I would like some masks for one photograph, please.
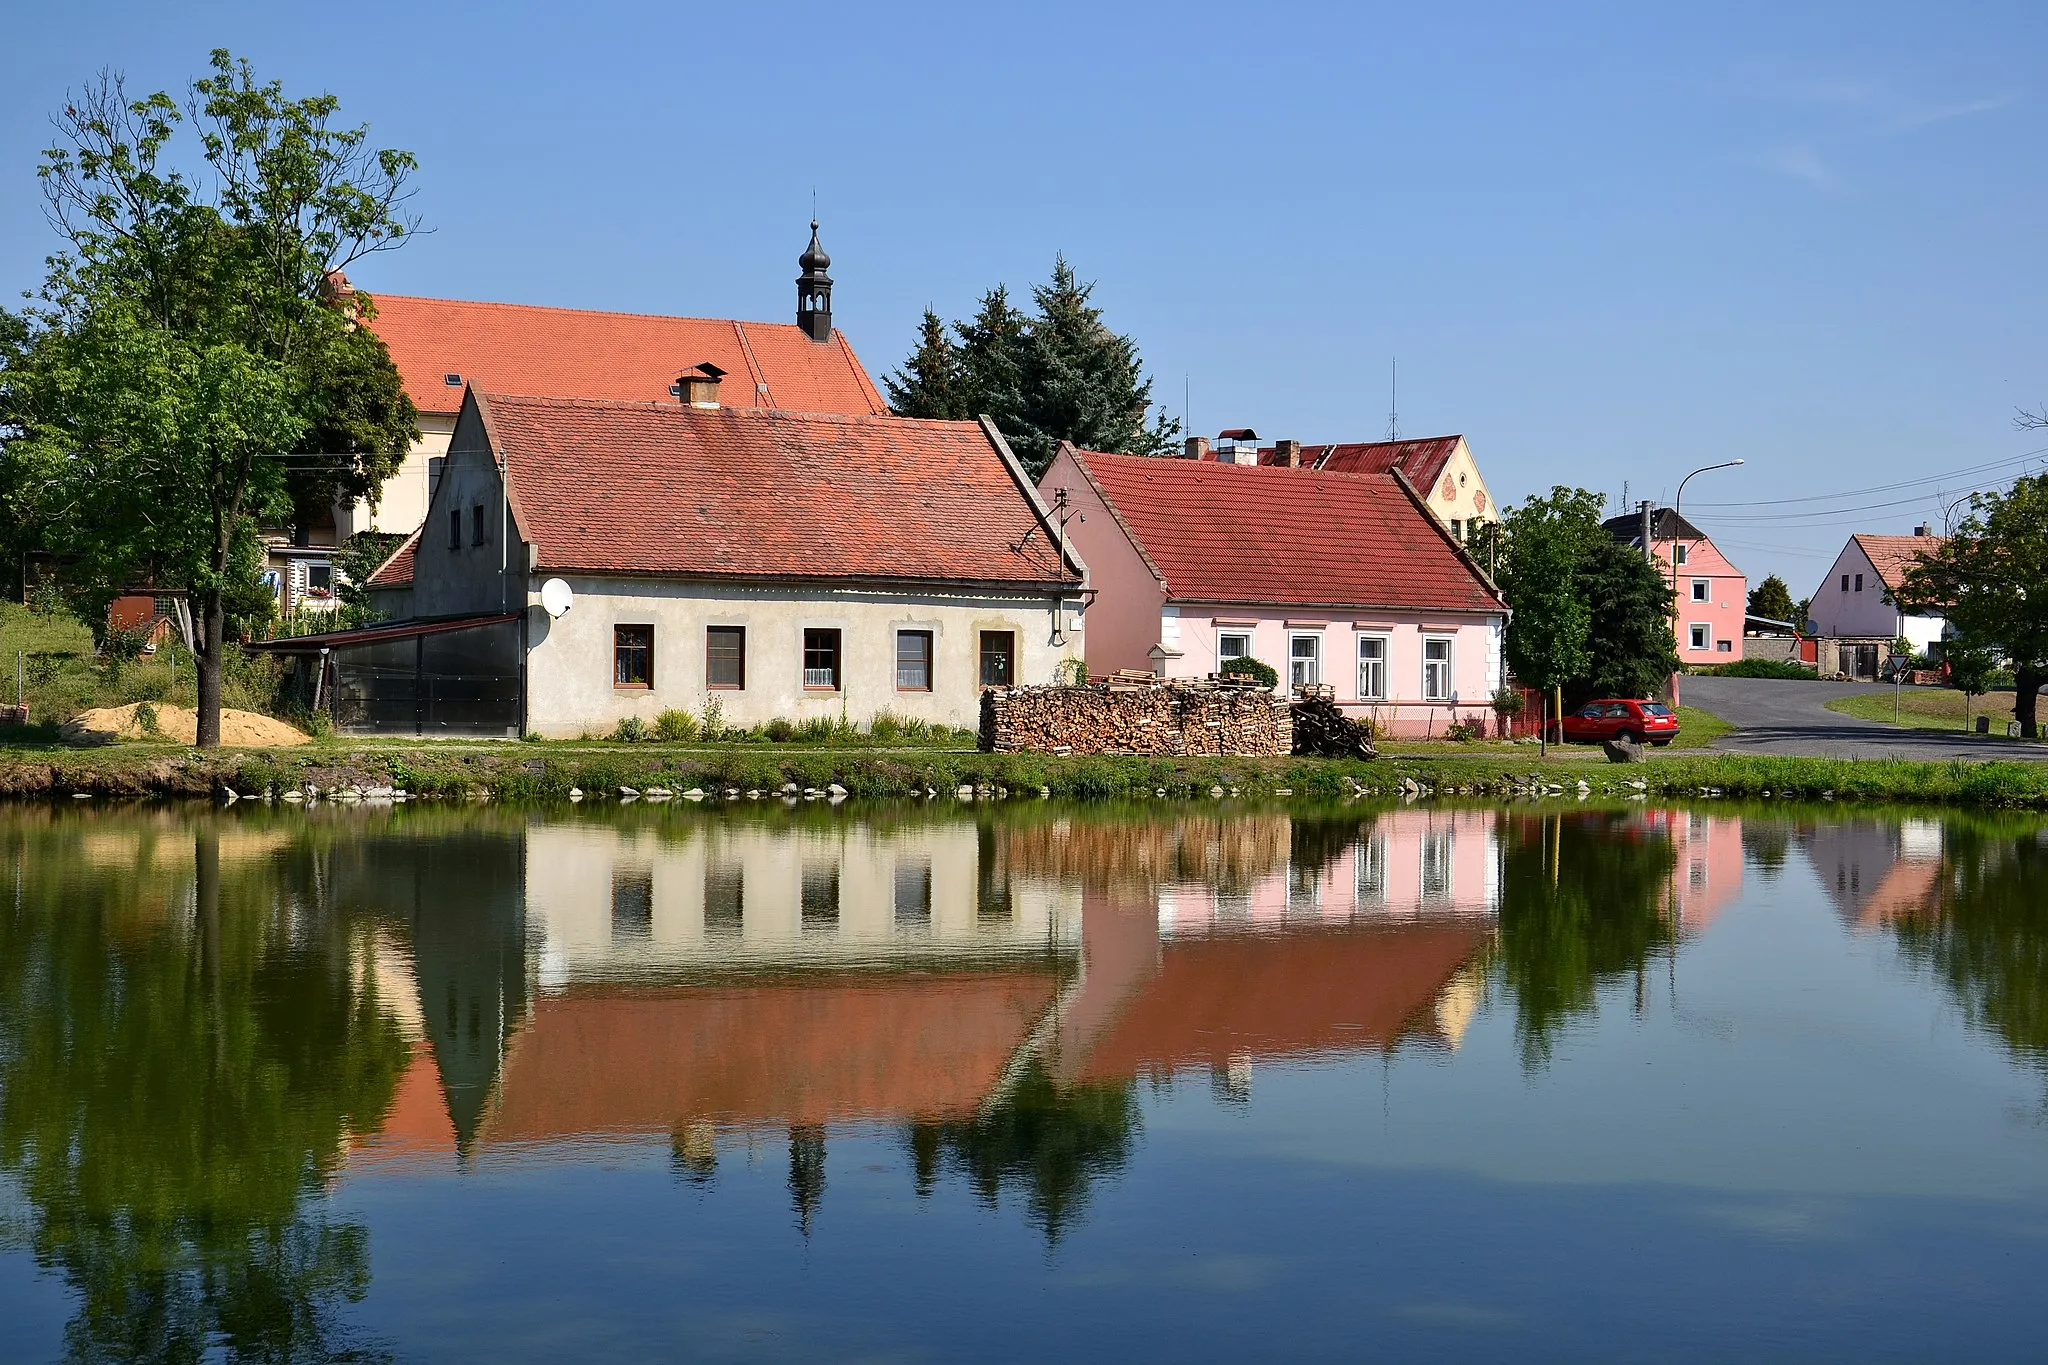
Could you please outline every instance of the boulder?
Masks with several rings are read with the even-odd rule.
[[[1613,763],[1638,763],[1646,761],[1648,751],[1641,745],[1628,739],[1611,739],[1603,742],[1603,749],[1608,760]]]

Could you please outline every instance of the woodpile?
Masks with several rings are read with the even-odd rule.
[[[1161,679],[1146,673],[1119,673],[1096,683],[990,689],[983,693],[979,746],[986,752],[1021,752],[1195,756],[1278,756],[1293,752],[1292,724],[1288,702],[1255,684],[1231,679]]]
[[[1301,694],[1292,706],[1293,753],[1297,755],[1343,758],[1372,759],[1376,757],[1371,725],[1346,716],[1334,702],[1334,688],[1324,687],[1299,689]]]

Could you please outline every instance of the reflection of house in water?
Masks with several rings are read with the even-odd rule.
[[[1803,839],[1804,850],[1825,891],[1843,920],[1860,927],[1873,927],[1923,909],[1940,882],[1944,845],[1942,825],[1934,820],[1911,818],[1899,821],[1852,820],[1819,824]]]
[[[1694,934],[1704,931],[1741,890],[1744,866],[1741,817],[1713,814],[1694,809],[1648,808],[1639,812],[1643,826],[1669,838],[1675,854],[1672,895],[1681,931]]]

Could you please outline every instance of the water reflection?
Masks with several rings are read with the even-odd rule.
[[[1194,1082],[1226,1105],[1256,1104],[1264,1073],[1408,1051],[1450,1059],[1490,1008],[1511,1019],[1521,1067],[1538,1076],[1607,1011],[1644,1010],[1649,981],[1738,902],[1746,868],[1767,884],[1809,874],[1850,933],[1885,936],[2004,1048],[2048,1069],[2048,900],[2034,894],[2048,846],[2031,822],[1858,820],[1645,808],[1355,809],[1310,815],[1169,808],[1079,811],[1023,806],[934,816],[644,810],[543,818],[496,810],[85,815],[68,811],[0,811],[0,865],[13,885],[11,913],[0,917],[0,1163],[19,1192],[26,1249],[72,1288],[72,1354],[300,1357],[375,1350],[336,1325],[371,1282],[369,1231],[330,1214],[326,1193],[348,1173],[449,1173],[589,1159],[593,1144],[653,1146],[680,1184],[715,1190],[736,1154],[787,1150],[788,1219],[807,1237],[834,1214],[834,1143],[883,1135],[904,1153],[903,1193],[928,1200],[953,1184],[1061,1239],[1141,1153],[1147,1089]]]

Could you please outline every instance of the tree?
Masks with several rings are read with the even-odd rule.
[[[1921,614],[1942,614],[1965,641],[2002,652],[2015,670],[2015,714],[2024,737],[2038,737],[2037,704],[2039,689],[2048,679],[2048,474],[2019,478],[2008,492],[1972,495],[1971,512],[1954,534],[1909,565],[1893,598],[1902,609]]]
[[[1148,426],[1152,392],[1134,341],[1109,329],[1092,301],[1093,283],[1081,283],[1062,256],[1047,284],[1033,288],[1033,313],[1027,316],[1011,305],[1006,287],[999,285],[984,295],[974,318],[947,327],[932,309],[924,313],[917,350],[885,382],[893,411],[902,416],[965,420],[986,414],[1004,432],[1029,473],[1041,473],[1063,440],[1085,448],[1141,455],[1167,454],[1179,446],[1180,424],[1160,411]]]
[[[293,503],[340,493],[372,493],[410,447],[412,414],[380,342],[358,323],[363,300],[335,296],[332,281],[344,265],[408,240],[418,223],[404,212],[414,160],[409,153],[370,148],[366,127],[334,127],[338,101],[328,94],[293,100],[221,49],[183,111],[165,92],[130,101],[119,78],[105,76],[57,115],[61,138],[39,168],[51,219],[69,248],[52,258],[38,304],[27,313],[28,338],[9,348],[0,431],[7,448],[0,488],[36,513],[47,547],[68,557],[83,591],[102,600],[137,579],[187,588],[197,614],[198,743],[218,744],[221,668],[230,603],[253,580],[258,523],[290,517]],[[188,119],[198,133],[203,169],[190,175],[169,165],[173,138]]]
[[[1595,538],[1607,536],[1600,524],[1603,498],[1585,490],[1556,486],[1548,497],[1533,496],[1506,514],[1498,582],[1513,611],[1505,642],[1505,658],[1516,679],[1548,695],[1583,674],[1591,663],[1591,609],[1579,589],[1579,570]]]
[[[1970,702],[1990,691],[1998,665],[1996,652],[1968,641],[1959,636],[1945,643],[1943,654],[1950,686],[1964,694],[1966,701],[1965,730],[1970,726]]]
[[[1595,697],[1647,697],[1656,695],[1680,666],[1672,625],[1672,591],[1663,573],[1637,550],[1603,533],[1589,541],[1578,569],[1577,590],[1590,615],[1586,666],[1566,687],[1577,703]]]
[[[395,533],[364,531],[351,536],[343,543],[335,559],[336,577],[335,591],[342,604],[337,624],[343,628],[358,628],[379,619],[372,605],[368,580],[405,538]]]
[[[1800,625],[1799,609],[1783,579],[1773,573],[1749,593],[1747,611],[1749,615],[1775,621],[1789,621]]]

